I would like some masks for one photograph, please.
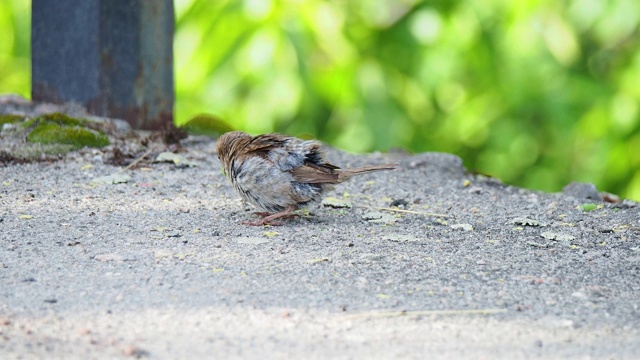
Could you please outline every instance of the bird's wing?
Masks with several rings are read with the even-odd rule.
[[[257,136],[251,139],[246,148],[246,153],[252,152],[256,152],[267,151],[272,150],[279,147],[282,147],[287,138],[280,134],[272,134],[265,134]]]
[[[310,163],[305,163],[304,165],[293,169],[290,171],[293,176],[295,181],[312,184],[327,183],[335,184],[340,182],[339,175],[334,170],[338,168],[330,164],[326,164],[328,167],[323,166]]]
[[[325,161],[320,150],[320,144],[314,141],[305,141],[292,137],[287,136],[280,134],[274,133],[256,136],[250,142],[247,147],[247,151],[258,155],[271,162],[282,171],[289,171],[293,176],[295,181],[312,184],[317,183],[336,183],[340,181],[337,173],[334,171],[340,168]]]
[[[290,142],[297,140],[297,139],[275,133],[270,134],[265,134],[254,137],[247,145],[245,149],[246,154],[251,154],[259,156],[265,160],[270,162],[282,171],[289,171],[294,168],[301,166],[304,162],[304,155],[298,151],[292,151]]]

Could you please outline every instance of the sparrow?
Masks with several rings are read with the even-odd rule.
[[[353,176],[378,171],[395,169],[397,165],[391,164],[373,165],[347,169],[342,169],[326,161],[320,149],[320,143],[312,140],[302,140],[295,137],[274,133],[253,136],[240,131],[232,131],[224,134],[217,140],[216,149],[226,175],[242,198],[264,212],[258,214],[266,216],[259,221],[243,222],[247,225],[259,226],[271,224],[276,219],[288,216],[295,210],[319,198],[323,192],[331,189],[332,185],[344,182]]]

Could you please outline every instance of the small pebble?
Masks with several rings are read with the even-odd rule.
[[[405,207],[409,204],[408,203],[406,200],[402,199],[396,199],[391,202],[389,206],[392,207],[401,207],[399,206]]]
[[[467,231],[471,231],[473,230],[473,226],[470,224],[466,224],[466,223],[464,224],[456,224],[449,226],[453,229],[461,229]]]
[[[543,343],[542,340],[539,339],[535,341],[534,344],[535,347],[539,347],[539,348],[543,347]]]

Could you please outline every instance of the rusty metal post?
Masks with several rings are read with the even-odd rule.
[[[32,0],[32,100],[58,103],[75,102],[82,104],[93,114],[125,119],[135,128],[153,130],[172,125],[174,96],[173,81],[173,51],[174,15],[173,0]]]

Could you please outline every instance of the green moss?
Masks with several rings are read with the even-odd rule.
[[[85,119],[71,117],[63,113],[52,113],[39,116],[25,122],[21,127],[30,131],[26,138],[27,142],[46,145],[46,150],[66,152],[72,150],[76,150],[85,146],[99,148],[110,144],[107,136],[103,132],[99,131],[93,123]]]
[[[68,126],[60,124],[55,120],[51,122],[44,122],[37,125],[27,136],[27,141],[34,143],[47,144],[64,144],[71,145],[74,150],[81,148],[85,146],[97,148],[109,145],[109,140],[105,134],[78,126]]]
[[[85,119],[79,118],[73,118],[63,113],[53,113],[47,114],[42,115],[38,118],[40,121],[44,121],[54,123],[65,126],[82,126],[84,127],[88,125],[89,121]]]
[[[5,124],[10,123],[14,123],[19,122],[25,119],[25,117],[21,115],[7,114],[1,114],[0,117],[0,127]]]
[[[234,129],[222,119],[216,116],[208,114],[201,114],[192,118],[185,123],[181,127],[192,135],[203,135],[216,138],[226,132],[233,131]]]
[[[80,126],[87,127],[90,123],[88,120],[80,118],[73,118],[63,113],[51,113],[49,114],[45,114],[31,119],[24,124],[24,128],[29,128],[41,123],[52,123],[64,126]]]

